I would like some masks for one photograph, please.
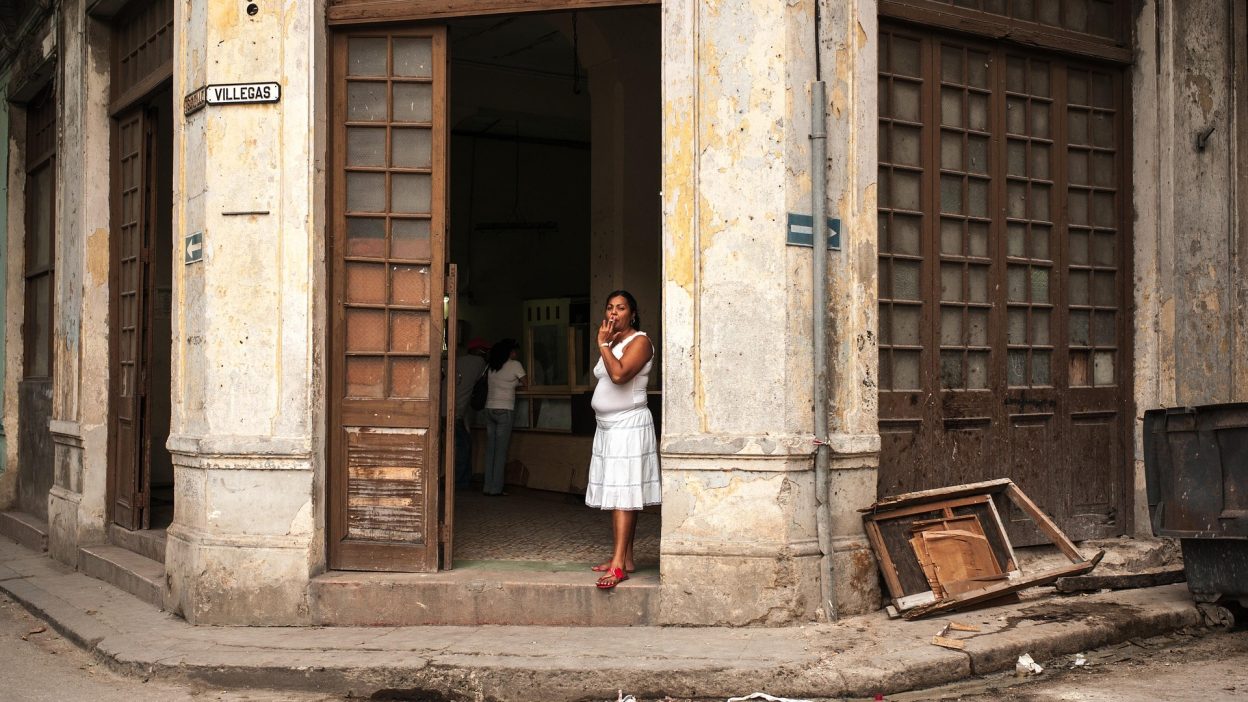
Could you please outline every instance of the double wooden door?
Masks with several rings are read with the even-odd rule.
[[[1131,425],[1127,255],[1124,84],[1122,68],[888,23],[881,25],[879,48],[879,301],[881,463],[879,493],[888,494],[1003,477],[1011,477],[1076,540],[1124,532],[1124,485]],[[1010,514],[1012,537],[1022,544],[1043,541],[1022,514]]]
[[[441,26],[375,31],[344,30],[335,34],[333,49],[332,225],[329,245],[331,267],[329,556],[332,569],[425,571],[437,569],[441,536],[438,476],[443,452],[439,422],[446,291],[445,189],[446,137],[446,32]]]

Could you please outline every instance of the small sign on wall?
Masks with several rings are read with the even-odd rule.
[[[190,115],[209,105],[253,104],[262,103],[276,103],[280,101],[281,87],[278,82],[253,82],[230,84],[206,85],[185,96],[184,101],[184,115]]]
[[[787,232],[786,243],[791,246],[813,247],[813,216],[794,213],[788,213]],[[836,218],[827,218],[828,233],[827,248],[831,250],[840,250],[840,237],[841,221]]]
[[[188,265],[192,263],[203,261],[203,232],[201,231],[185,235],[184,250],[184,264]]]

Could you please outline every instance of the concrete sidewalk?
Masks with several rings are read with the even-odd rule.
[[[197,680],[213,686],[310,690],[367,696],[383,689],[441,692],[447,700],[551,702],[616,699],[617,689],[644,699],[671,697],[716,700],[761,691],[777,696],[817,699],[872,696],[935,686],[1012,667],[1019,654],[1029,653],[1038,661],[1201,623],[1184,584],[1084,596],[1056,597],[1051,589],[1035,590],[1021,603],[915,622],[887,619],[882,613],[852,618],[832,624],[787,628],[538,627],[534,626],[310,628],[194,627],[113,587],[0,537],[0,589],[116,670],[146,677]],[[930,639],[951,619],[980,626],[983,632],[949,634],[966,642],[964,652],[933,646]]]

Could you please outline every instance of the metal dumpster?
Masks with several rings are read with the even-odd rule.
[[[1144,455],[1149,506],[1154,534],[1181,538],[1188,585],[1195,599],[1202,602],[1237,601],[1248,608],[1248,403],[1232,403],[1152,410],[1144,414]]]

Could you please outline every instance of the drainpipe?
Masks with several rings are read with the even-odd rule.
[[[811,90],[811,151],[813,232],[812,237],[812,320],[814,385],[813,389],[814,419],[816,514],[817,537],[821,554],[820,569],[821,605],[830,622],[838,619],[833,582],[832,553],[829,495],[829,476],[827,434],[828,419],[826,374],[827,356],[826,339],[827,277],[827,180],[826,175],[827,151],[825,84],[817,74]],[[816,43],[816,57],[820,49]]]

